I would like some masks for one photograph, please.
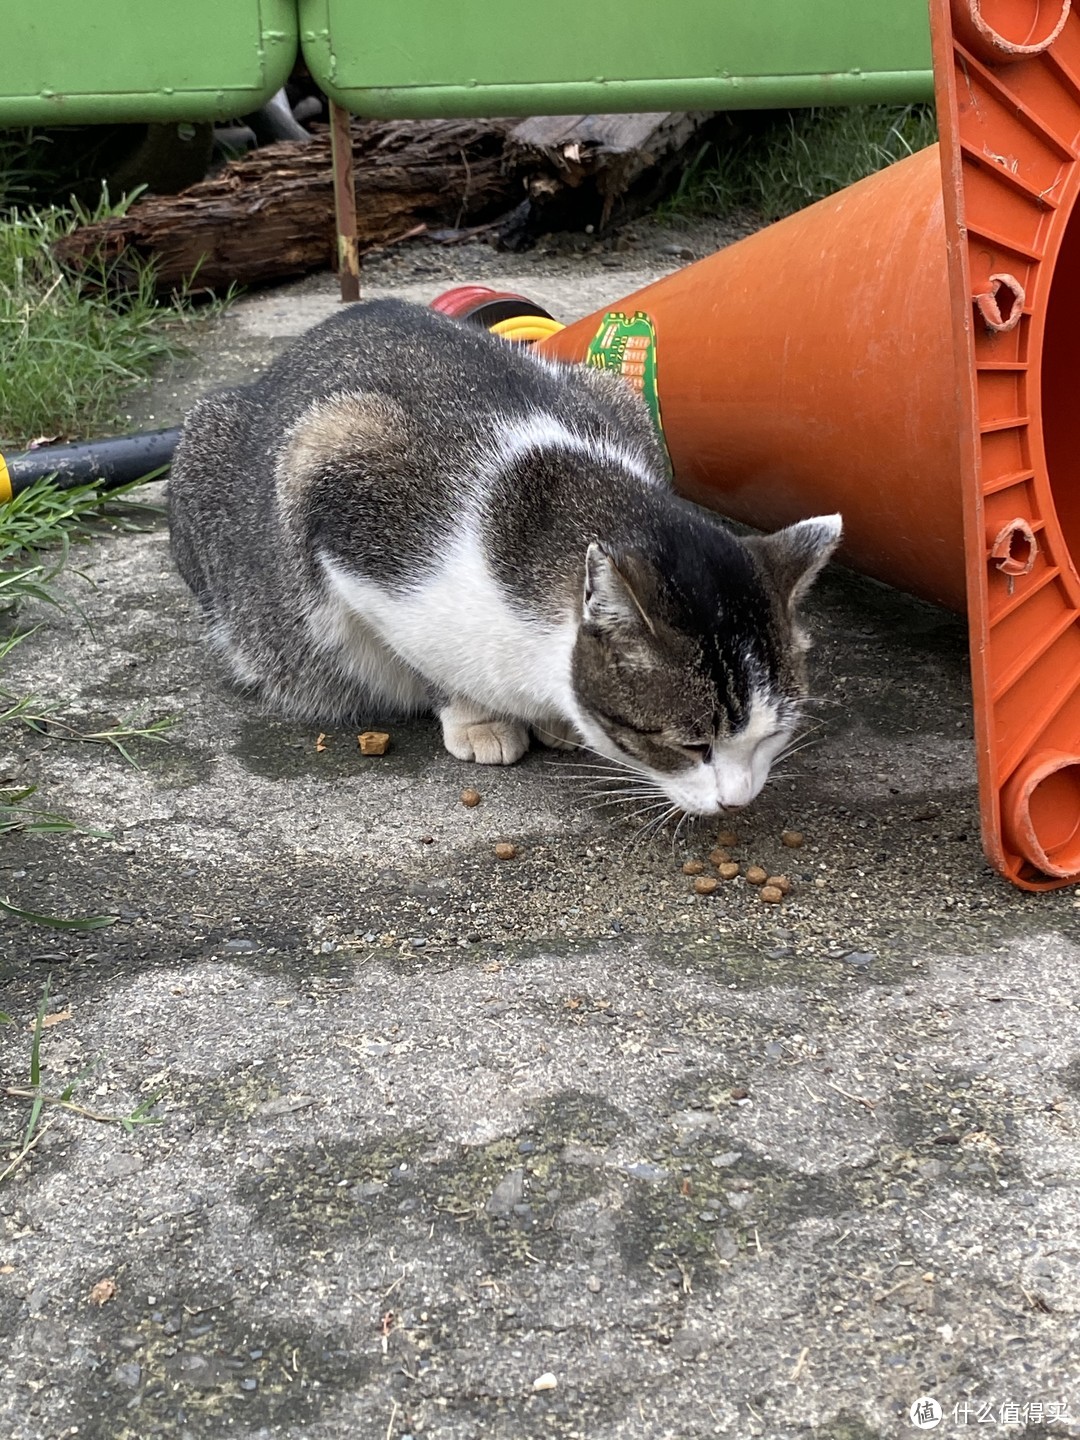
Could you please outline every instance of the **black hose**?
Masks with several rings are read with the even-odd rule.
[[[51,478],[62,488],[95,483],[105,488],[120,486],[167,467],[170,463],[181,432],[179,427],[118,437],[56,446],[46,446],[25,452],[0,455],[0,501],[9,499],[40,479]]]

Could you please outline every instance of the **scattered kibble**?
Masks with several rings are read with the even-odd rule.
[[[746,878],[749,883],[755,885],[764,885],[768,878],[768,873],[761,865],[750,865],[746,871]]]
[[[730,862],[732,857],[729,851],[724,848],[717,847],[710,851],[708,857],[709,863],[716,867]]]
[[[736,1087],[731,1089],[730,1094],[730,1099],[734,1102],[738,1103],[749,1099],[749,1092],[747,1088],[743,1087]]]
[[[785,847],[794,849],[799,848],[804,844],[804,837],[802,833],[794,830],[784,830],[781,835],[781,842]]]
[[[785,893],[779,888],[770,884],[762,885],[760,892],[760,897],[763,902],[771,904],[776,904],[782,902]]]
[[[517,849],[513,844],[506,842],[498,842],[494,848],[496,858],[501,861],[509,860],[515,858],[517,854]]]
[[[390,744],[390,734],[383,732],[370,731],[359,734],[357,738],[360,751],[364,755],[380,756],[385,754]]]
[[[717,866],[717,872],[721,879],[726,880],[730,880],[736,878],[740,872],[740,867],[736,862],[731,861],[722,863]]]
[[[480,804],[482,798],[480,792],[471,787],[466,787],[461,790],[459,798],[462,804],[468,808],[474,808]]]
[[[731,831],[721,831],[717,837],[717,845],[721,847],[730,849],[738,844],[738,838],[735,832]]]
[[[693,889],[699,894],[708,894],[715,890],[719,882],[715,877],[699,875],[693,879]]]
[[[101,1307],[114,1297],[117,1291],[117,1286],[113,1277],[107,1277],[100,1280],[93,1285],[89,1293],[89,1302]]]
[[[766,886],[779,889],[782,894],[786,895],[791,891],[792,885],[790,878],[785,875],[771,875],[765,881]]]
[[[704,871],[704,866],[701,861],[691,859],[683,863],[682,868],[682,872],[687,875],[699,875]]]

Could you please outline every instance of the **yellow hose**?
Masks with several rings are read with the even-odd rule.
[[[491,332],[509,340],[520,343],[533,343],[547,338],[565,328],[563,324],[551,318],[534,316],[514,316],[497,322],[490,327]]]
[[[8,467],[2,454],[0,454],[0,505],[13,499],[13,491]]]

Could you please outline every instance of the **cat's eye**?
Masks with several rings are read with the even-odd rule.
[[[685,744],[680,747],[686,752],[696,756],[706,763],[711,758],[713,747],[712,742],[699,742],[701,743]]]

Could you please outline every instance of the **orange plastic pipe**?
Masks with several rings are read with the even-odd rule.
[[[649,312],[656,326],[657,370],[663,428],[680,489],[736,519],[770,530],[812,513],[843,512],[845,561],[890,583],[961,610],[965,603],[957,409],[948,326],[949,290],[939,162],[932,148],[620,301],[612,309]],[[603,310],[566,328],[540,347],[548,354],[580,360],[602,321]]]
[[[932,0],[940,144],[609,307],[649,313],[655,328],[660,410],[678,484],[685,492],[739,520],[768,529],[818,511],[844,513],[845,561],[894,585],[968,613],[984,848],[994,865],[1018,885],[1038,890],[1080,880],[1080,411],[1074,355],[1080,324],[1080,17],[1061,0]],[[581,360],[603,317],[601,310],[540,344],[549,355]]]

